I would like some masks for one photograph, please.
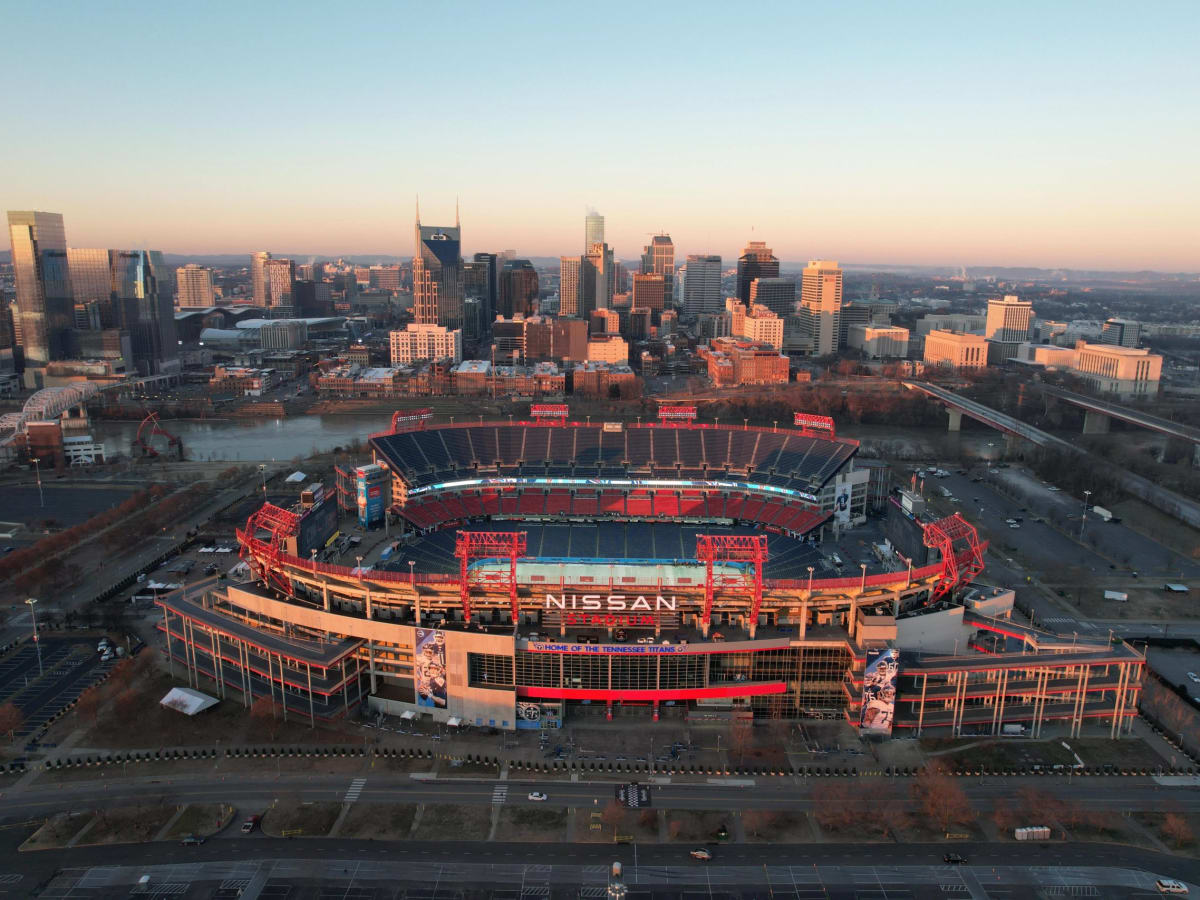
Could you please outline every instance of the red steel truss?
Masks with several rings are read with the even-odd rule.
[[[525,532],[480,532],[458,531],[456,537],[455,556],[460,560],[460,580],[461,600],[465,622],[470,622],[471,615],[470,602],[469,564],[471,560],[499,558],[509,560],[509,570],[505,577],[491,584],[508,588],[513,622],[517,623],[519,615],[517,592],[518,583],[516,570],[517,560],[525,555],[527,547],[527,536]]]
[[[412,410],[394,410],[391,421],[391,433],[395,434],[402,430],[423,430],[426,421],[432,419],[432,411],[429,407]]]
[[[726,562],[753,562],[753,580],[751,584],[752,605],[749,619],[751,634],[755,628],[762,603],[763,581],[763,571],[767,556],[767,538],[763,535],[711,535],[699,534],[697,538],[697,558],[706,564],[705,597],[701,623],[706,637],[710,626],[715,587],[719,586],[724,590],[747,590],[746,581],[722,576],[719,580],[714,577],[714,565],[717,561]]]
[[[943,575],[933,588],[931,600],[937,600],[959,587],[975,579],[984,569],[983,556],[985,547],[979,540],[976,528],[966,521],[959,513],[924,525],[924,546],[941,551]]]
[[[274,578],[285,590],[289,587],[287,580],[282,574],[282,559],[285,553],[284,541],[296,533],[299,527],[300,515],[269,503],[265,503],[260,508],[250,515],[247,521],[245,535],[253,540],[261,529],[270,532],[266,541],[265,562],[261,576],[264,580]],[[244,541],[239,554],[244,559],[248,557],[247,545]]]

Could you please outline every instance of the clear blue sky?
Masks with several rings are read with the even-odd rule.
[[[7,207],[61,211],[73,246],[150,246],[178,252],[411,252],[413,196],[420,193],[425,221],[452,221],[455,195],[461,196],[466,250],[513,248],[530,256],[579,252],[585,208],[592,204],[607,217],[609,241],[623,258],[638,253],[648,231],[669,230],[680,252],[719,252],[730,259],[749,238],[764,239],[786,260],[821,255],[846,261],[1200,269],[1200,6],[1186,2],[859,2],[842,4],[525,4],[9,3],[4,12],[6,90],[0,146],[0,196]]]

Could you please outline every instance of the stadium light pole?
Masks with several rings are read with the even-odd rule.
[[[862,572],[862,579],[860,587],[860,594],[865,593],[865,583],[867,567],[867,563],[860,563],[860,567]]]
[[[33,638],[37,655],[39,670],[39,676],[44,674],[42,657],[37,624],[35,607],[38,601],[37,599],[32,597],[25,600],[31,611],[32,630]]]
[[[814,566],[807,566],[808,576],[808,592],[811,598],[812,590],[812,586],[814,570]]]
[[[410,586],[415,586],[415,560],[409,560],[408,564],[410,568]]]

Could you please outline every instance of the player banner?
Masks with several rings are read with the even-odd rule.
[[[442,630],[424,629],[415,629],[416,642],[414,660],[416,691],[416,701],[418,706],[442,709],[447,708],[447,687],[445,645],[445,634]]]
[[[897,649],[869,650],[864,677],[863,696],[860,717],[860,729],[867,734],[891,735],[894,715],[899,653]]]

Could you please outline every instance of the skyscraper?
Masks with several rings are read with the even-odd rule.
[[[94,330],[116,327],[116,315],[113,304],[112,274],[110,252],[106,249],[80,248],[68,248],[67,253],[68,266],[74,299],[75,317],[75,328],[82,330]]]
[[[539,295],[539,280],[537,271],[528,259],[512,259],[505,262],[500,274],[500,304],[499,314],[509,318],[517,314],[532,315]]]
[[[559,315],[586,319],[594,305],[588,302],[588,278],[585,272],[591,267],[586,257],[564,256],[560,258],[560,296]]]
[[[112,279],[112,288],[118,328],[130,334],[132,350],[131,366],[143,375],[170,373],[180,369],[174,317],[174,269],[166,266],[161,252],[141,250],[109,250]]]
[[[498,273],[499,269],[498,254],[483,252],[474,253],[473,261],[464,263],[464,297],[474,297],[480,300],[483,322],[490,323],[495,317],[499,303]]]
[[[990,299],[988,303],[984,337],[989,340],[1001,342],[1024,342],[1029,340],[1034,316],[1032,303],[1028,301],[1020,301],[1016,295],[1008,295],[1000,299]]]
[[[271,259],[271,254],[266,251],[260,251],[252,254],[250,267],[251,275],[251,287],[253,303],[259,306],[268,306],[265,270],[265,262]]]
[[[663,275],[651,273],[638,273],[633,276],[633,290],[632,305],[636,308],[645,308],[651,310],[653,315],[661,313],[665,305],[665,283]]]
[[[702,255],[690,254],[687,258],[683,287],[683,304],[685,313],[690,317],[694,318],[706,313],[717,314],[723,312],[721,289],[721,277],[722,261],[720,255]]]
[[[737,297],[744,303],[750,303],[751,284],[755,278],[769,278],[778,277],[780,270],[779,261],[765,243],[760,241],[751,241],[745,247],[737,265]]]
[[[594,301],[593,309],[606,309],[611,307],[616,283],[615,261],[612,249],[604,242],[595,242],[588,246],[587,259],[591,267],[590,277],[594,278],[594,290],[592,294]]]
[[[439,324],[454,329],[461,328],[464,291],[463,267],[461,257],[461,228],[456,217],[455,227],[423,226],[420,221],[418,209],[415,225],[415,246],[413,262],[413,297],[415,321],[419,324]]]
[[[593,209],[585,216],[585,236],[584,247],[585,251],[589,251],[592,246],[598,243],[603,244],[605,241],[605,221],[603,216],[599,214]]]
[[[782,318],[793,315],[795,310],[796,284],[792,278],[774,277],[759,277],[752,280],[750,286],[750,303],[763,305]]]
[[[295,270],[294,261],[290,259],[277,259],[273,258],[264,261],[263,265],[264,289],[264,301],[263,305],[270,308],[293,305],[293,298],[295,278]]]
[[[664,284],[664,295],[668,305],[673,302],[675,295],[675,276],[674,245],[669,235],[661,234],[652,237],[651,243],[645,246],[641,259],[641,272],[645,274],[655,274],[663,276]]]
[[[211,269],[195,264],[188,264],[176,270],[176,279],[178,295],[178,307],[183,308],[206,308],[214,305],[214,295]]]
[[[66,357],[69,352],[71,331],[74,321],[74,305],[69,273],[64,223],[61,214],[36,211],[8,211],[8,219],[16,292],[17,313],[14,317],[14,326],[27,368],[42,368],[50,361]],[[36,378],[26,377],[26,386],[40,386]]]
[[[802,275],[800,316],[803,330],[807,338],[809,354],[815,356],[827,356],[837,352],[839,341],[839,324],[842,301],[843,274],[836,261],[824,260],[812,260],[803,271]]]

